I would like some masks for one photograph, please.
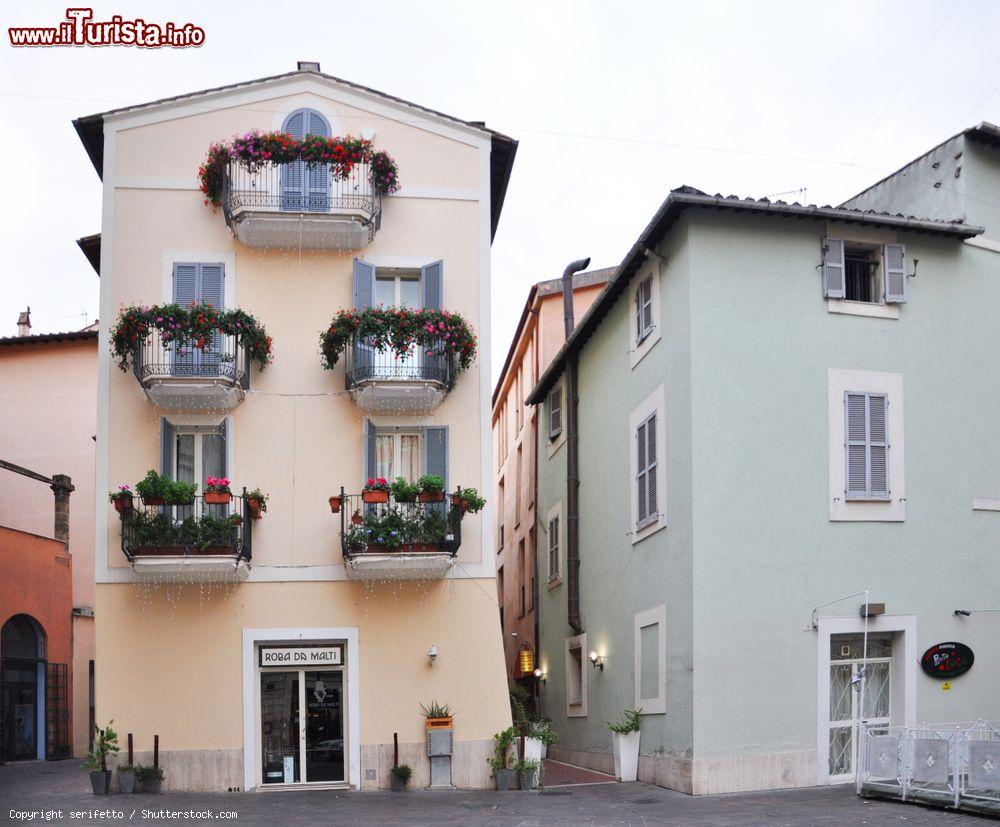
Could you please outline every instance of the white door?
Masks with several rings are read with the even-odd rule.
[[[891,637],[879,637],[869,636],[866,661],[862,635],[831,636],[829,749],[828,754],[830,784],[845,783],[855,779],[859,724],[863,722],[889,725],[891,714]]]

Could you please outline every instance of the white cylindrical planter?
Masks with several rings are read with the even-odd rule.
[[[637,777],[640,740],[640,732],[636,731],[627,734],[613,733],[613,750],[615,775],[618,780],[624,782],[636,781]]]
[[[544,746],[541,740],[537,738],[527,736],[524,738],[523,757],[524,761],[532,760],[541,763],[543,756],[543,750]]]

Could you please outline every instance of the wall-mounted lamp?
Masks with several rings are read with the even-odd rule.
[[[600,669],[603,673],[604,667],[604,657],[599,655],[598,655],[596,651],[591,651],[589,655],[589,659],[595,669]]]
[[[431,644],[426,656],[428,657],[430,665],[432,668],[438,656],[438,652],[435,644]]]
[[[953,611],[953,616],[957,617],[961,616],[964,617],[968,617],[971,615],[971,611],[962,609],[957,609]]]
[[[915,278],[917,274],[917,266],[920,259],[914,258],[913,261],[913,272],[907,275],[911,278]]]
[[[536,668],[534,671],[534,677],[542,683],[546,683],[547,675],[541,668]]]

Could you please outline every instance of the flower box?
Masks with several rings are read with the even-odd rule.
[[[232,499],[232,493],[228,491],[206,491],[204,495],[204,500],[206,504],[215,505],[219,505],[228,504]]]
[[[120,495],[113,500],[114,508],[120,514],[126,513],[132,511],[134,507],[133,498],[131,495]]]
[[[329,498],[329,502],[330,508],[332,513],[336,514],[340,512],[342,504],[342,496],[332,496]]]
[[[423,503],[438,502],[443,502],[445,497],[444,492],[420,492],[417,498],[419,502]]]
[[[387,503],[389,498],[389,491],[381,490],[362,491],[362,500],[366,503]]]
[[[164,546],[146,546],[138,548],[133,551],[133,556],[185,556],[185,547],[181,545],[166,545]]]
[[[453,728],[453,719],[452,715],[447,717],[429,717],[425,718],[425,730],[448,729]]]
[[[253,497],[247,500],[252,519],[259,520],[262,518],[262,503],[260,499]]]
[[[142,501],[145,506],[163,506],[165,503],[165,499],[161,496],[157,497],[142,497]]]

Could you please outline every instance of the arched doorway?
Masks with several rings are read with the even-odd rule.
[[[25,614],[17,614],[8,619],[0,631],[0,753],[4,760],[25,760],[45,757],[45,710],[44,705],[46,642],[44,630],[35,619]]]

